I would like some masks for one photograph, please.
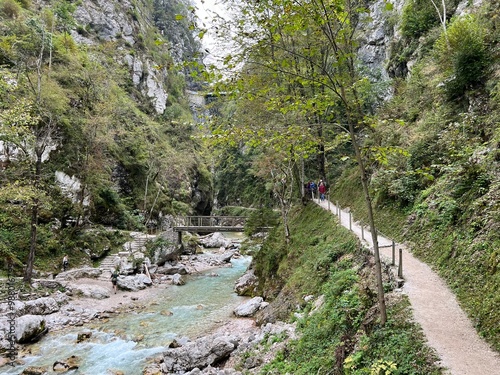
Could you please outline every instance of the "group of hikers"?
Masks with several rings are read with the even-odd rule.
[[[327,189],[325,183],[321,178],[317,184],[313,181],[312,180],[308,181],[305,187],[306,189],[306,195],[311,198],[313,199],[318,196],[317,195],[319,192],[319,197],[320,201],[324,201],[325,199]]]

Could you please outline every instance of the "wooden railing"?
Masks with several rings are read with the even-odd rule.
[[[175,226],[178,227],[244,227],[247,217],[237,216],[184,216],[175,218]]]

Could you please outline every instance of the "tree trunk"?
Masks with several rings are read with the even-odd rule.
[[[31,283],[32,276],[35,257],[37,238],[38,213],[39,205],[39,198],[34,198],[33,202],[33,206],[31,210],[30,240],[30,249],[27,261],[26,271],[23,280],[27,283]],[[38,149],[36,153],[37,157],[35,168],[34,185],[37,189],[41,176],[41,168],[43,151],[38,153]]]
[[[32,208],[31,220],[30,231],[30,249],[27,261],[27,264],[23,280],[27,283],[31,283],[34,262],[36,249],[37,233],[38,209],[38,199],[35,199],[34,204]]]
[[[377,287],[377,294],[380,313],[380,322],[382,326],[387,322],[387,316],[383,284],[382,275],[382,270],[379,251],[377,233],[373,215],[373,210],[371,198],[369,192],[368,183],[364,164],[354,128],[353,121],[349,119],[349,131],[360,173],[363,192],[368,214],[368,219],[373,243],[373,247],[375,262],[375,268]]]

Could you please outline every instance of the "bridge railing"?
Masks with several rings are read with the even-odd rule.
[[[177,217],[175,221],[175,226],[196,227],[242,227],[246,224],[247,217],[237,216],[184,216],[182,217]]]

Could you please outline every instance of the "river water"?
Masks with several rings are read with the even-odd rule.
[[[184,286],[170,286],[159,292],[158,298],[143,311],[124,313],[112,318],[108,322],[96,321],[89,326],[68,329],[49,333],[39,342],[31,346],[31,355],[23,358],[25,365],[12,367],[8,366],[0,368],[0,374],[20,374],[26,366],[43,366],[49,370],[48,374],[55,374],[52,370],[53,363],[75,355],[81,358],[79,369],[66,372],[66,374],[104,375],[119,371],[127,375],[141,374],[147,361],[159,354],[174,338],[186,336],[192,338],[205,334],[221,323],[231,318],[233,309],[238,305],[245,301],[244,297],[237,296],[233,291],[234,283],[246,270],[250,262],[250,257],[243,257],[232,260],[232,267],[221,268],[187,278]],[[93,333],[90,340],[76,344],[77,334],[89,330]],[[208,275],[217,271],[218,277]]]

